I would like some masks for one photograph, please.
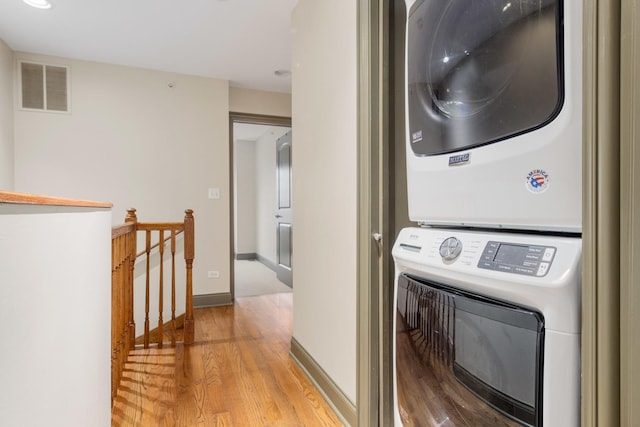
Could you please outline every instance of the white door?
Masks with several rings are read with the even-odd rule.
[[[292,132],[290,130],[277,140],[276,145],[276,169],[277,173],[276,190],[276,215],[277,265],[277,276],[280,281],[292,287],[292,220],[291,197],[291,160]]]

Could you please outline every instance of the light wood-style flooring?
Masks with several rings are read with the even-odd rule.
[[[196,328],[194,345],[188,346],[179,344],[175,347],[166,346],[162,349],[135,350],[129,358],[112,412],[113,427],[136,426],[318,426],[343,426],[339,419],[307,377],[289,355],[292,330],[292,293],[283,293],[239,298],[233,306],[199,309],[195,311]]]

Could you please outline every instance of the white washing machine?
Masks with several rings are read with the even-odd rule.
[[[580,310],[581,242],[580,238],[435,228],[407,228],[402,230],[393,248],[393,255],[396,267],[396,314],[394,324],[395,426],[520,426],[571,427],[580,425]]]
[[[406,55],[406,130],[407,174],[410,220],[426,224],[581,233],[582,55],[582,2],[555,0],[406,0],[407,12]]]

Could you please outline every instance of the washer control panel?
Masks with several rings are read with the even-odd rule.
[[[556,248],[550,246],[532,245],[494,241],[488,241],[483,251],[477,266],[479,268],[531,276],[543,277],[547,274],[555,256]]]

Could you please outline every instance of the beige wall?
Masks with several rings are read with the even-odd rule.
[[[356,311],[357,171],[357,26],[355,1],[333,0],[322,1],[300,0],[293,13],[293,95],[292,99],[294,143],[293,148],[293,245],[294,337],[353,403],[356,399]]]
[[[14,184],[14,159],[13,132],[14,126],[13,122],[14,118],[13,88],[14,54],[4,42],[0,39],[0,189],[9,190],[13,190]]]
[[[232,87],[229,87],[229,111],[256,114],[278,116],[287,117],[291,117],[291,94],[285,93],[262,91]]]
[[[257,205],[257,195],[256,188],[257,184],[256,175],[256,141],[235,140],[234,143],[234,187],[236,190],[235,205],[234,209],[235,217],[235,254],[252,254],[257,253],[256,237]]]
[[[16,53],[17,58],[52,62],[70,66],[71,114],[54,114],[16,110],[15,115],[15,186],[17,191],[114,202],[113,221],[121,224],[128,207],[136,207],[141,221],[182,221],[186,207],[193,209],[196,220],[196,259],[194,263],[194,295],[229,292],[229,184],[228,81],[160,72],[89,62]],[[217,201],[206,198],[208,187],[220,187],[221,198]],[[207,279],[207,270],[219,270],[220,279]]]

